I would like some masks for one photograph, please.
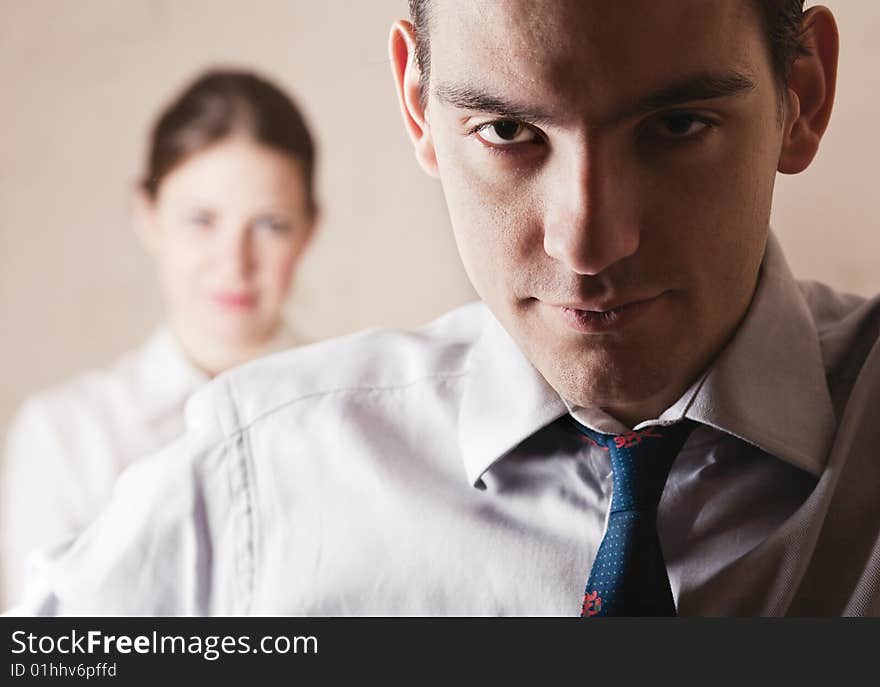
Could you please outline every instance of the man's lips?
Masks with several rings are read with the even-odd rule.
[[[657,304],[664,294],[643,298],[621,299],[598,301],[565,302],[556,304],[546,303],[566,326],[580,333],[592,334],[616,331],[639,319]]]

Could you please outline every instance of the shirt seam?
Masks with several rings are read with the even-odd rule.
[[[242,433],[241,444],[241,464],[242,478],[244,483],[243,496],[245,501],[244,508],[246,514],[244,531],[244,540],[242,544],[244,551],[244,598],[242,604],[243,613],[250,613],[255,592],[256,574],[256,553],[257,537],[256,533],[257,523],[255,514],[254,471],[252,451],[251,450],[250,433]]]
[[[234,523],[234,555],[236,578],[234,587],[241,597],[234,599],[234,606],[239,612],[247,614],[252,606],[254,578],[254,516],[251,471],[251,456],[245,431],[236,429],[230,432],[224,430],[226,437],[220,444],[229,443],[231,449],[235,449],[234,444],[239,443],[236,458],[230,461],[228,476],[233,507],[232,512],[242,514],[243,523],[240,528]],[[238,410],[227,379],[224,385],[234,428],[239,426]],[[215,414],[220,427],[225,426],[219,408],[215,404]]]
[[[427,376],[406,383],[390,385],[372,385],[343,387],[310,393],[290,399],[258,414],[241,425],[237,424],[239,419],[236,412],[236,428],[228,435],[230,439],[237,434],[247,431],[258,422],[271,415],[297,403],[320,397],[347,393],[397,391],[410,388],[427,382],[436,381],[446,382],[455,380],[470,374],[471,370],[465,370],[460,372]],[[234,395],[230,389],[227,394],[233,406],[235,406]]]
[[[237,459],[231,461],[229,478],[231,497],[236,506],[234,510],[243,514],[243,526],[235,534],[235,554],[237,577],[235,588],[240,591],[241,599],[236,599],[235,606],[244,614],[250,613],[255,595],[256,573],[256,529],[254,481],[255,466],[251,449],[249,431],[257,422],[296,403],[323,396],[346,393],[385,391],[395,391],[410,388],[426,382],[435,381],[447,382],[466,376],[471,371],[465,370],[457,373],[432,375],[420,378],[404,384],[345,387],[306,394],[284,402],[242,424],[231,380],[227,378],[224,385],[233,427],[223,430],[225,437],[219,444],[239,442]],[[225,424],[219,410],[215,405],[215,415],[221,429]]]

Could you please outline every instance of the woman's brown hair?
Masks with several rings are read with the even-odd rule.
[[[146,172],[141,185],[151,199],[155,199],[163,178],[186,159],[231,135],[243,133],[250,136],[257,142],[290,156],[302,167],[305,183],[306,197],[312,212],[316,207],[313,182],[316,152],[314,142],[302,115],[293,100],[274,84],[252,72],[232,70],[212,70],[201,75],[164,109],[152,130]]]

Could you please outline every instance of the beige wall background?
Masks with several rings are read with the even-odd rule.
[[[455,251],[439,185],[419,172],[400,123],[384,47],[391,20],[407,15],[404,0],[0,0],[0,318],[0,437],[21,399],[86,367],[101,366],[144,339],[162,316],[151,270],[129,226],[129,197],[141,169],[147,131],[159,107],[200,69],[216,64],[250,66],[268,75],[295,94],[316,133],[320,149],[319,188],[325,210],[320,235],[300,273],[290,307],[293,324],[309,338],[321,338],[375,325],[414,327],[473,297]],[[797,274],[866,295],[880,291],[880,243],[875,169],[880,165],[878,69],[880,65],[880,3],[840,0],[832,2],[843,36],[837,108],[823,149],[811,169],[795,178],[779,178],[773,222]]]

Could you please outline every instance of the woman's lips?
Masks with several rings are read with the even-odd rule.
[[[252,308],[256,303],[256,295],[251,293],[227,292],[219,292],[212,294],[212,300],[222,307],[233,310],[240,310]]]

